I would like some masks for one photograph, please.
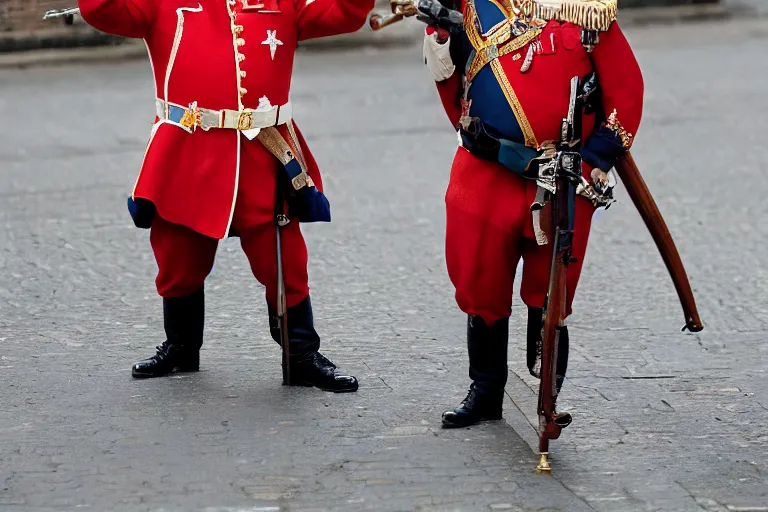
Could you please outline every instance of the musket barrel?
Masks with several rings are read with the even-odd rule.
[[[392,14],[383,16],[379,14],[372,14],[369,20],[369,25],[372,30],[377,31],[385,27],[402,20],[404,16],[400,14]]]
[[[77,8],[69,8],[58,10],[54,9],[46,11],[43,17],[44,20],[49,19],[64,17],[72,16],[80,13],[80,9],[76,7]]]

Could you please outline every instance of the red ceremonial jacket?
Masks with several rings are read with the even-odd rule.
[[[83,19],[97,30],[126,37],[143,39],[147,45],[155,80],[156,98],[184,108],[196,102],[198,107],[216,111],[226,109],[237,111],[288,104],[295,49],[298,41],[353,32],[362,27],[374,4],[373,0],[78,0]],[[251,142],[239,130],[227,128],[195,129],[192,133],[171,119],[157,119],[152,129],[141,170],[132,197],[151,201],[163,219],[186,226],[204,235],[221,239],[228,235],[237,194],[241,144]],[[298,138],[311,179],[322,192],[321,175],[299,131]]]
[[[448,79],[437,84],[443,105],[452,123],[457,126],[462,113],[479,118],[503,137],[536,149],[544,142],[559,139],[562,118],[567,114],[570,96],[570,79],[576,75],[582,79],[594,70],[599,84],[599,95],[595,93],[597,110],[583,115],[583,156],[586,174],[593,166],[609,171],[617,159],[631,146],[642,117],[644,86],[641,70],[629,44],[615,21],[604,27],[592,52],[588,52],[581,42],[581,27],[569,22],[549,21],[519,37],[503,32],[513,16],[511,0],[474,0],[468,3],[462,0],[460,4],[464,17],[464,31],[451,36],[452,54],[457,71]],[[496,57],[483,61],[478,56],[490,50]],[[461,92],[468,87],[468,102],[461,104]],[[463,77],[470,82],[465,86],[462,82]]]

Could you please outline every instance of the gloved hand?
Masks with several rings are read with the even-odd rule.
[[[576,190],[577,195],[580,195],[591,201],[592,205],[596,208],[607,208],[614,202],[613,191],[617,184],[615,173],[611,170],[606,172],[599,168],[592,168],[589,179],[582,177],[581,182],[577,185]]]
[[[441,82],[452,76],[455,71],[455,66],[451,59],[450,50],[450,37],[448,32],[441,28],[436,28],[429,26],[426,29],[423,48],[423,54],[427,68],[436,82]]]
[[[615,175],[612,170],[606,172],[598,168],[593,168],[591,172],[591,177],[592,185],[598,194],[604,197],[612,198],[612,191],[616,184],[616,180]]]

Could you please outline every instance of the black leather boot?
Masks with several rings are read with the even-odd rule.
[[[528,312],[527,339],[527,365],[532,376],[540,378],[543,325],[542,309],[529,307]],[[559,333],[558,356],[556,367],[556,386],[559,393],[565,378],[568,364],[569,348],[569,338],[567,326],[558,327]]]
[[[163,298],[164,325],[167,340],[157,347],[157,353],[150,358],[135,363],[132,368],[132,375],[136,378],[144,378],[164,376],[174,372],[194,372],[199,370],[199,351],[203,342],[204,316],[204,288],[200,289],[191,295],[179,298]]]
[[[488,327],[481,317],[469,315],[467,341],[470,367],[469,372],[470,379],[473,381],[468,394],[459,407],[452,411],[446,411],[442,417],[443,428],[467,427],[482,421],[501,419],[504,390],[508,378],[507,354],[509,322],[508,318],[497,321],[492,327]]]
[[[542,316],[543,312],[541,308],[536,308],[528,307],[527,335],[526,356],[529,373],[536,378],[540,378],[542,350],[542,338],[543,320]]]
[[[336,365],[329,360],[318,351],[320,346],[320,339],[313,325],[313,318],[311,301],[309,296],[297,305],[287,309],[287,315],[290,363],[290,373],[284,384],[294,386],[313,386],[325,391],[338,392],[356,392],[359,386],[356,377],[344,374],[337,369]],[[269,305],[269,312],[270,332],[274,340],[282,346],[276,311]]]

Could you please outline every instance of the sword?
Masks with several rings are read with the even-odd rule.
[[[699,332],[704,328],[699,316],[694,297],[686,272],[674,242],[665,222],[652,196],[635,163],[631,154],[628,150],[625,156],[617,161],[615,168],[628,194],[636,207],[647,227],[661,255],[676,289],[685,317],[685,325],[683,331]]]
[[[281,228],[285,226],[291,221],[283,214],[279,212],[276,216],[276,246],[277,280],[277,302],[276,306],[277,316],[277,325],[280,335],[280,339],[282,350],[283,362],[282,366],[283,376],[283,385],[290,385],[291,380],[290,375],[290,353],[288,331],[286,299],[285,285],[283,273],[281,238]]]
[[[281,181],[278,176],[276,182],[275,205],[276,261],[276,279],[277,283],[276,312],[276,327],[279,333],[279,340],[282,350],[282,365],[283,385],[289,385],[291,381],[290,378],[290,354],[285,283],[284,278],[282,254],[281,233],[282,228],[286,226],[290,223],[290,218],[284,214],[284,203],[285,201]]]

